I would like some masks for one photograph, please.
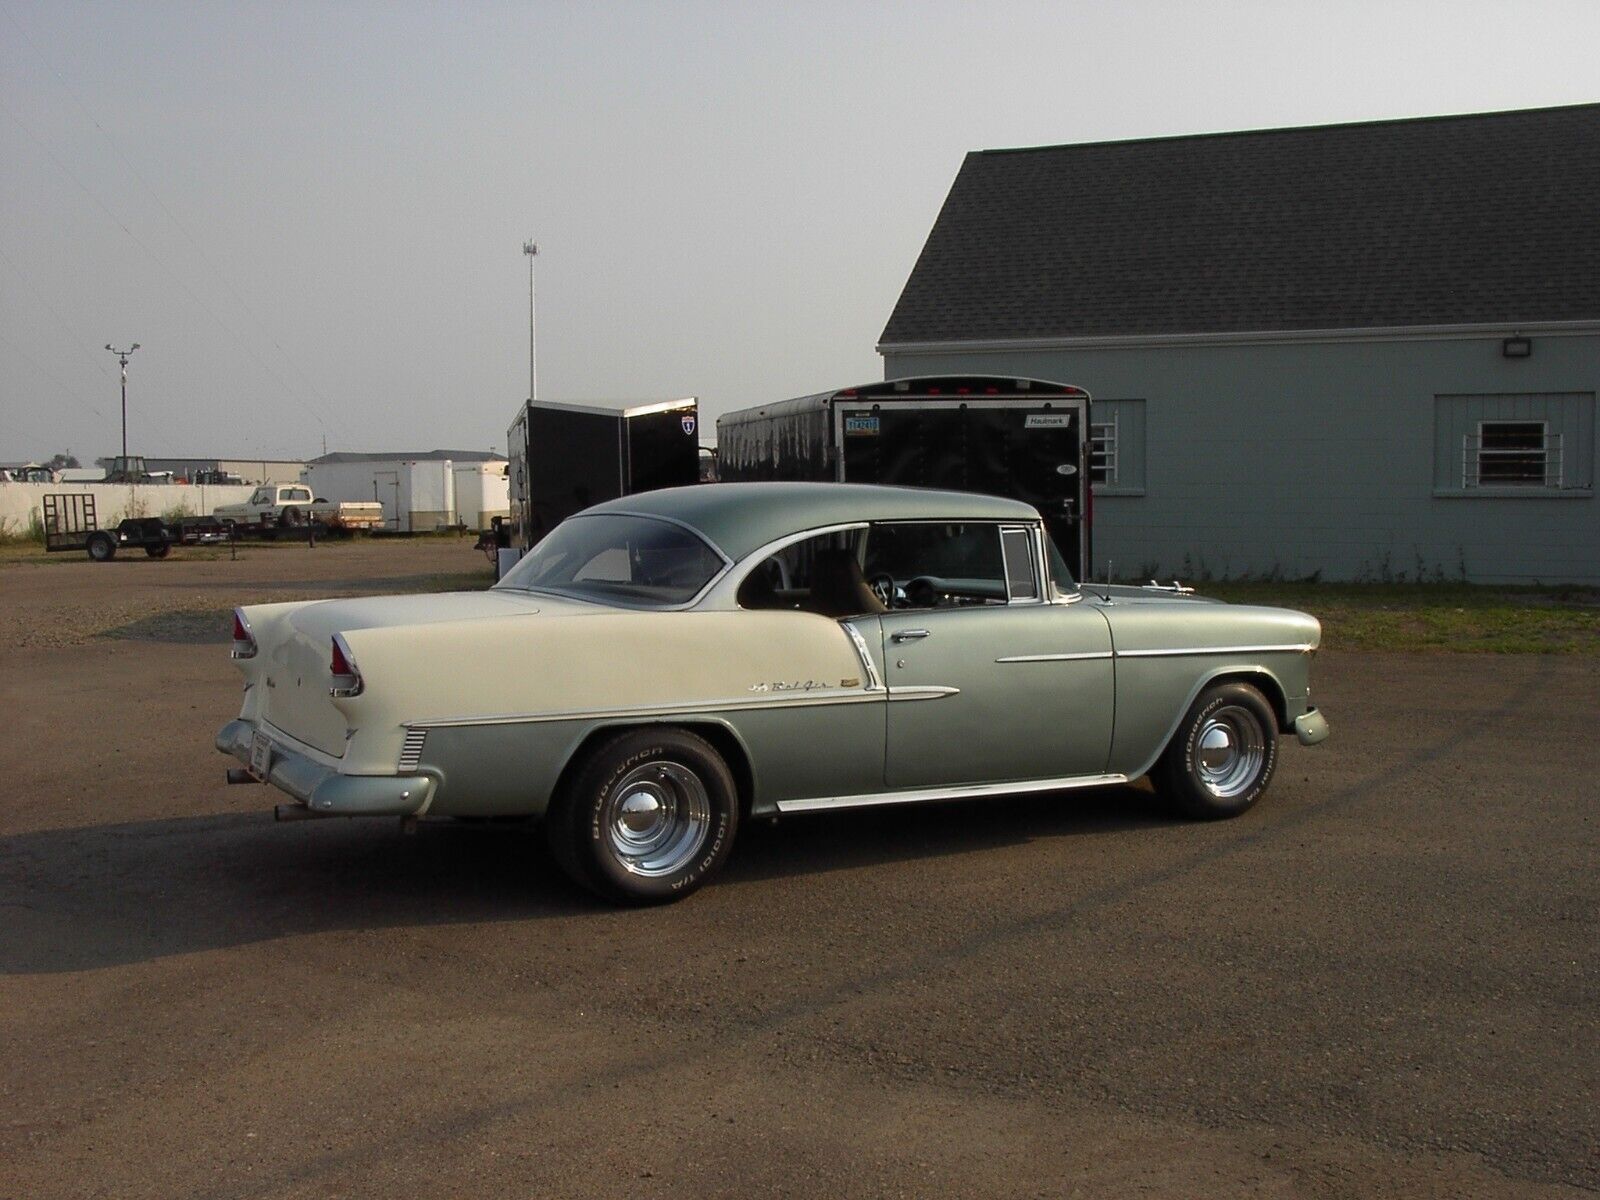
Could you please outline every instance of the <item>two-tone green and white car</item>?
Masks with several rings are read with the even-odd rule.
[[[683,487],[607,501],[561,523],[490,591],[275,604],[237,610],[232,654],[247,683],[242,713],[219,732],[217,747],[247,764],[229,776],[265,779],[297,800],[279,815],[522,817],[541,820],[556,860],[579,882],[613,900],[645,904],[687,895],[725,862],[741,822],[755,816],[1091,787],[1151,776],[1176,807],[1195,817],[1232,817],[1251,807],[1269,785],[1283,733],[1312,745],[1328,736],[1324,718],[1309,702],[1308,665],[1321,637],[1317,620],[1301,612],[1215,603],[1171,589],[1078,585],[1068,577],[1034,509],[1014,501],[959,493],[835,484],[747,484]]]

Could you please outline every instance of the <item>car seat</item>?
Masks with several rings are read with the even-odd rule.
[[[886,607],[873,592],[866,582],[859,562],[851,549],[819,549],[813,561],[810,599],[806,606],[809,610],[834,618],[863,614],[879,614],[887,611]]]

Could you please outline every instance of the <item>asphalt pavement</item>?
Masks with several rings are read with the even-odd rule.
[[[429,821],[408,837],[391,821],[272,823],[268,789],[224,786],[213,733],[238,708],[223,632],[182,596],[227,592],[230,565],[195,563],[190,584],[164,564],[0,568],[12,629],[57,618],[98,587],[126,597],[158,580],[173,622],[128,609],[115,635],[0,644],[0,1197],[653,1196],[1561,1196],[1600,1190],[1597,822],[1600,684],[1591,658],[1321,654],[1312,683],[1334,737],[1310,751],[1288,741],[1270,795],[1244,819],[1208,825],[1170,820],[1145,787],[784,819],[745,827],[725,874],[683,904],[646,911],[610,910],[564,882],[530,831]],[[306,563],[282,550],[251,563],[253,585]],[[399,553],[388,568],[397,579],[437,569]]]

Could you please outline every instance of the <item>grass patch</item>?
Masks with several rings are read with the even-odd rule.
[[[1355,584],[1263,582],[1216,582],[1199,585],[1200,593],[1230,602],[1295,608],[1316,615],[1322,623],[1324,648],[1357,650],[1600,655],[1600,589],[1573,586],[1529,587],[1458,584]]]

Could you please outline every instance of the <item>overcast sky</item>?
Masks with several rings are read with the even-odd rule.
[[[116,362],[102,346],[142,343],[129,368],[129,446],[133,453],[302,457],[328,449],[497,448],[528,383],[526,236],[538,240],[539,397],[555,401],[700,396],[705,414],[883,377],[874,346],[966,150],[1553,105],[1596,100],[1600,3],[1246,3],[608,4],[37,4],[0,0],[0,459],[115,453],[120,439]]]

